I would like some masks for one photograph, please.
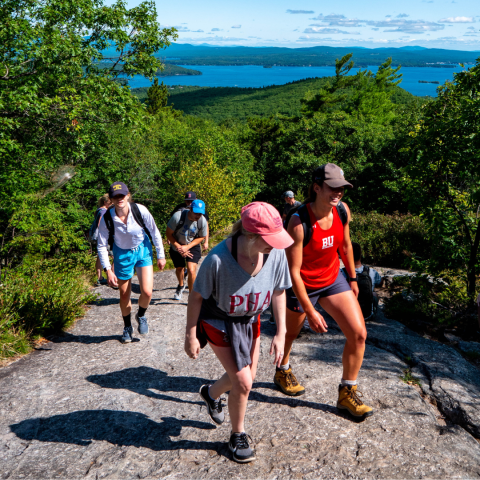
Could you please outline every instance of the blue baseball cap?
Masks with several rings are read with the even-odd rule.
[[[205,214],[205,204],[202,200],[196,199],[192,202],[190,209],[191,208],[192,213],[196,213]]]

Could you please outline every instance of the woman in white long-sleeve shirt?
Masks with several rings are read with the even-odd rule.
[[[126,344],[132,341],[133,329],[131,323],[131,280],[136,270],[141,292],[138,303],[139,308],[135,317],[138,324],[138,332],[144,335],[148,333],[148,325],[145,313],[151,300],[153,285],[153,254],[150,236],[156,248],[158,269],[162,270],[166,263],[162,239],[159,231],[152,216],[146,207],[141,204],[129,204],[130,194],[127,186],[121,182],[115,182],[110,186],[109,195],[114,206],[108,210],[102,218],[99,225],[97,249],[101,264],[106,272],[109,285],[120,288],[120,307],[124,321],[124,329],[121,341]],[[114,257],[114,273],[110,264],[107,247],[110,242]]]

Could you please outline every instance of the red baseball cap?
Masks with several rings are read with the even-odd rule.
[[[249,232],[260,235],[271,247],[278,249],[284,249],[292,245],[295,242],[283,227],[283,222],[277,209],[268,203],[260,202],[252,202],[242,208],[241,218],[243,227]]]

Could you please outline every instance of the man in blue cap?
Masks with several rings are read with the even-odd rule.
[[[204,216],[205,214],[205,203],[201,200],[195,198],[192,202],[189,210],[178,211],[172,216],[167,225],[166,235],[170,243],[170,256],[174,264],[178,281],[178,285],[174,297],[175,300],[180,300],[185,289],[184,280],[184,269],[187,265],[188,273],[188,283],[189,291],[192,291],[194,282],[196,277],[197,266],[201,256],[201,251],[200,244],[208,234],[208,223]]]

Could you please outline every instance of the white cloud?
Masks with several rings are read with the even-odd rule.
[[[309,10],[294,10],[288,9],[287,8],[286,13],[293,14],[313,14],[316,12]]]
[[[459,16],[455,17],[450,17],[439,20],[438,22],[443,23],[475,23],[475,21],[473,17]]]
[[[241,25],[237,24],[238,25],[234,25],[230,28],[234,28],[237,29],[241,28]]]
[[[442,30],[446,27],[442,24],[420,20],[391,19],[380,21],[367,21],[367,25],[383,28],[388,28],[384,32],[420,33],[424,33],[430,31],[437,31]]]
[[[198,29],[200,30],[192,30],[192,33],[204,33],[204,30]]]
[[[181,38],[181,42],[190,42],[194,43],[199,42],[221,42],[219,43],[234,42],[246,41],[248,40],[244,38],[228,37],[222,37],[218,36],[214,35],[216,36],[189,38],[183,37]]]
[[[348,34],[349,32],[344,31],[337,29],[325,27],[319,27],[315,26],[312,28],[306,28],[303,33],[312,34]],[[352,33],[355,34],[360,34],[358,33]]]
[[[343,15],[339,14],[332,14],[324,16],[325,15],[321,14],[311,20],[317,20],[322,22],[331,26],[338,26],[346,28],[351,27],[361,27],[364,22],[363,20],[354,19],[350,19]]]
[[[214,32],[219,32],[224,30],[217,28],[216,28],[212,28],[211,31]]]
[[[396,18],[406,18],[410,16],[407,14],[402,13],[402,14],[397,15]]]

